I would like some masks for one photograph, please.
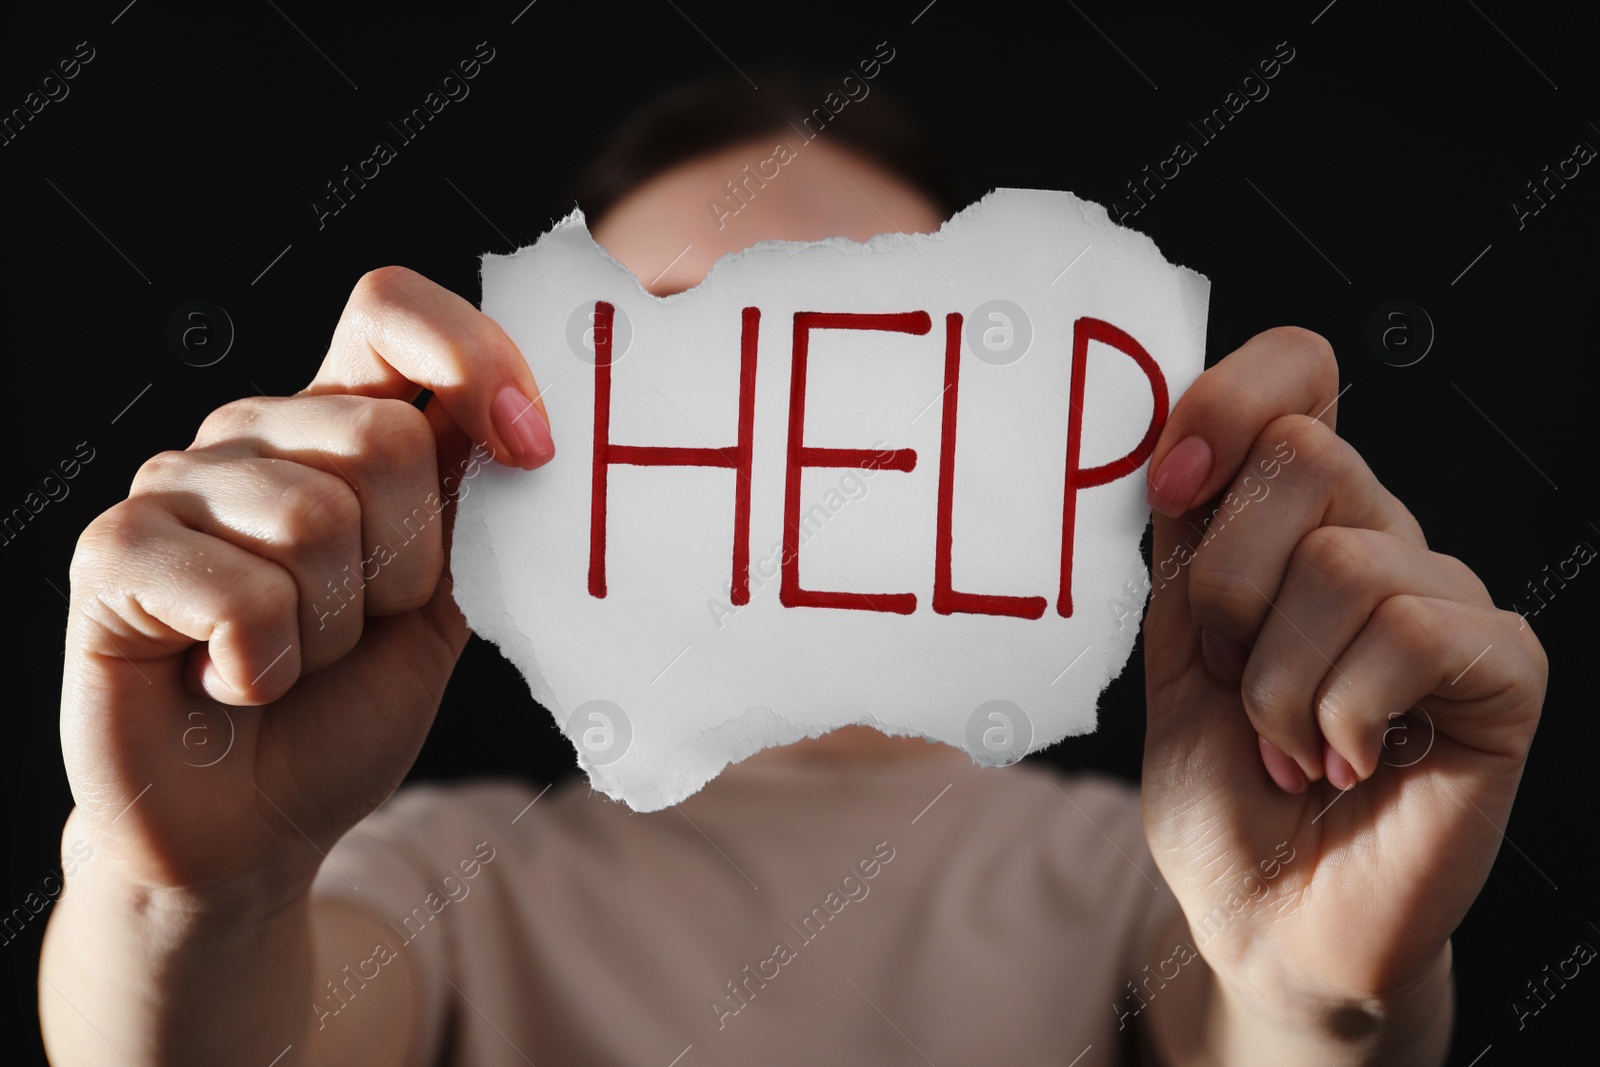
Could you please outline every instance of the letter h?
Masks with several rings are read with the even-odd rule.
[[[666,447],[613,444],[611,440],[612,340],[615,307],[606,301],[596,301],[594,319],[595,385],[594,402],[590,556],[588,586],[591,597],[603,598],[607,595],[606,556],[608,477],[612,464],[644,466],[696,466],[729,469],[735,472],[732,575],[730,599],[733,606],[749,603],[749,526],[754,415],[754,394],[760,310],[755,307],[743,308],[742,321],[737,444],[731,447]]]

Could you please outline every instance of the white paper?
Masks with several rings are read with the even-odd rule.
[[[1119,329],[1154,360],[1171,406],[1202,369],[1209,281],[1165,261],[1149,238],[1111,222],[1103,208],[1060,191],[999,190],[952,218],[934,235],[883,235],[868,242],[766,243],[719,261],[698,288],[657,299],[592,240],[578,212],[524,250],[483,257],[483,306],[525,353],[543,390],[558,455],[533,473],[486,465],[460,501],[451,560],[457,600],[476,632],[501,646],[574,745],[594,788],[647,812],[687,798],[733,761],[850,723],[947,742],[994,766],[1095,727],[1097,696],[1128,660],[1142,609],[1140,539],[1149,516],[1143,467],[1075,495],[1070,617],[1059,613],[1070,410],[1082,399],[1079,471],[1132,455],[1157,414],[1153,381],[1122,345],[1091,339],[1095,320]],[[910,613],[782,603],[797,313],[896,315],[900,330],[832,327],[809,330],[801,447],[915,451],[912,470],[801,467],[798,475],[797,588],[865,596]],[[957,430],[951,464],[949,586],[953,592],[1044,599],[1039,617],[935,611],[943,432],[952,393]],[[748,603],[734,603],[736,484],[741,480],[740,409],[744,308],[759,308],[749,442]],[[597,364],[592,326],[599,301],[613,306],[603,554],[593,544]],[[638,465],[624,458],[706,458],[719,448],[734,467]],[[961,314],[956,390],[946,387],[948,315]],[[1075,330],[1085,334],[1083,397],[1072,395]],[[701,450],[686,454],[627,453],[628,446]],[[595,557],[604,556],[604,597],[593,588]]]

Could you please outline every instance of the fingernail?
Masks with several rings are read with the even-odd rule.
[[[1325,744],[1324,766],[1328,781],[1340,790],[1347,790],[1353,787],[1359,779],[1352,765],[1334,749]]]
[[[496,396],[491,406],[491,419],[498,434],[511,450],[519,465],[530,470],[543,465],[553,458],[555,449],[548,425],[533,404],[515,386],[506,386]]]
[[[1212,452],[1206,441],[1198,435],[1191,435],[1179,442],[1168,455],[1150,480],[1147,491],[1148,502],[1155,510],[1170,517],[1179,517],[1190,508],[1194,497],[1210,472],[1213,462]]]
[[[1246,650],[1238,644],[1203,628],[1201,634],[1202,656],[1211,676],[1219,683],[1230,685],[1236,684],[1241,680],[1248,656]]]
[[[1296,761],[1283,752],[1266,739],[1258,736],[1260,752],[1263,763],[1272,780],[1286,793],[1299,794],[1307,788],[1307,779]]]

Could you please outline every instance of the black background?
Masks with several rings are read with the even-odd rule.
[[[0,554],[7,603],[3,910],[8,911],[55,869],[60,826],[69,808],[56,725],[67,566],[79,530],[121,496],[146,456],[187,445],[206,411],[245,394],[289,394],[309,381],[352,284],[368,268],[400,262],[477,301],[479,254],[528,244],[571,207],[568,182],[608,129],[650,94],[693,77],[788,62],[840,77],[884,40],[897,51],[874,84],[910,104],[944,145],[966,200],[996,186],[1063,188],[1104,203],[1179,138],[1282,40],[1295,60],[1133,220],[1172,258],[1212,278],[1208,363],[1271,324],[1302,324],[1334,342],[1346,384],[1339,428],[1421,521],[1435,549],[1468,561],[1503,608],[1582,540],[1600,548],[1592,445],[1592,245],[1600,207],[1600,174],[1592,163],[1520,228],[1509,199],[1582,140],[1598,146],[1594,5],[1470,2],[1399,6],[1360,0],[1157,8],[1083,0],[1041,20],[1031,5],[963,0],[886,4],[581,4],[551,0],[410,7],[255,0],[235,5],[113,0],[8,11],[0,41],[0,110],[7,111],[82,40],[96,56],[0,155],[9,349],[0,510],[10,511],[84,440],[97,456]],[[1519,1031],[1511,999],[1582,940],[1600,946],[1594,851],[1592,645],[1600,577],[1587,567],[1533,620],[1552,661],[1547,708],[1504,846],[1485,891],[1455,937],[1461,1013],[1452,1064],[1544,1063],[1588,1048],[1581,1020],[1596,1009],[1600,977],[1585,970]],[[572,752],[496,651],[475,640],[415,773],[433,778],[508,772],[546,782],[569,772]],[[320,231],[310,201],[483,40],[497,55],[456,102]],[[1137,776],[1143,686],[1137,658],[1107,696],[1099,734],[1062,744],[1045,759]],[[225,306],[238,334],[225,360],[201,369],[178,360],[164,338],[170,313],[195,297]],[[1426,307],[1438,336],[1422,362],[1399,368],[1380,359],[1365,339],[1369,313],[1394,298]],[[42,915],[3,951],[8,1011],[37,1050],[34,985]]]

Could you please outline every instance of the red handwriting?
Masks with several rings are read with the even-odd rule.
[[[598,300],[594,320],[595,354],[594,447],[591,511],[591,548],[588,584],[592,597],[606,597],[606,548],[608,477],[611,464],[654,466],[706,466],[732,469],[736,473],[731,602],[735,605],[748,604],[750,481],[753,436],[756,351],[760,312],[754,307],[743,309],[741,346],[738,441],[732,448],[656,447],[617,445],[610,441],[610,417],[612,366],[611,341],[614,305]]]
[[[1159,366],[1136,339],[1107,321],[1085,316],[1074,322],[1057,611],[1063,618],[1073,615],[1072,581],[1078,493],[1136,472],[1150,456],[1168,415],[1168,390]],[[611,441],[613,304],[597,300],[594,318],[595,356],[594,430],[588,587],[592,597],[605,598],[608,482],[611,465],[712,467],[730,470],[734,476],[733,550],[730,601],[735,607],[749,603],[749,533],[757,346],[761,314],[755,306],[742,310],[737,441],[727,448],[623,445]],[[875,593],[801,588],[799,577],[801,475],[806,468],[869,468],[910,473],[917,465],[915,449],[827,448],[805,445],[805,401],[810,339],[815,330],[884,331],[926,336],[933,328],[927,311],[876,314],[800,312],[794,314],[784,505],[784,533],[779,600],[785,607],[816,607],[912,614],[918,599],[913,592]],[[945,317],[943,399],[935,531],[935,569],[932,607],[939,615],[959,613],[1041,619],[1049,603],[1045,597],[959,591],[952,587],[954,476],[958,431],[962,314],[952,312]],[[1131,451],[1114,461],[1085,469],[1080,464],[1083,416],[1082,402],[1091,340],[1112,348],[1131,358],[1149,381],[1153,410],[1143,437]]]
[[[800,500],[802,471],[805,467],[860,468],[871,466],[886,470],[909,472],[915,469],[917,455],[913,449],[891,449],[880,453],[865,449],[807,447],[803,444],[807,369],[810,333],[818,329],[891,331],[919,335],[928,333],[932,323],[927,312],[922,311],[900,314],[832,314],[804,312],[795,313],[785,496],[784,537],[779,601],[787,607],[831,607],[909,614],[915,611],[917,597],[910,593],[867,594],[858,592],[814,591],[799,586]]]

